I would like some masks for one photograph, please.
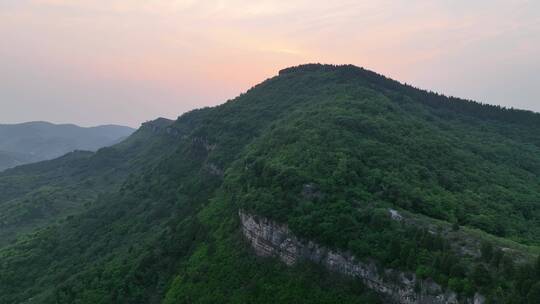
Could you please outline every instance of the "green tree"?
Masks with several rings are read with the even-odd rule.
[[[489,262],[491,261],[493,254],[493,246],[490,242],[486,241],[483,241],[481,244],[481,254],[484,261]]]
[[[472,279],[476,286],[480,287],[484,286],[488,286],[491,282],[491,276],[487,268],[482,264],[477,264],[474,268],[471,275]]]
[[[400,241],[396,239],[393,239],[390,243],[388,251],[387,261],[390,262],[392,262],[399,259],[400,258],[401,246]]]
[[[511,257],[507,255],[503,255],[501,263],[502,265],[502,271],[504,275],[508,277],[512,277],[514,274],[515,269],[514,268],[514,262]]]
[[[538,282],[534,284],[530,290],[527,295],[527,300],[529,304],[536,304],[540,303],[540,282]]]
[[[450,278],[448,282],[448,287],[453,291],[459,293],[461,293],[463,290],[464,285],[462,280],[458,278]]]
[[[535,271],[536,277],[539,281],[540,279],[540,255],[539,255],[536,260],[535,267]]]
[[[408,269],[414,269],[416,268],[416,264],[417,260],[416,250],[412,249],[411,248],[408,255],[406,264]]]

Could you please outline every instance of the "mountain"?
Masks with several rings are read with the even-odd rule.
[[[289,68],[220,106],[191,111],[172,121],[161,119],[146,123],[124,142],[95,152],[74,152],[56,160],[20,167],[0,173],[0,210],[3,234],[0,249],[0,303],[470,303],[540,303],[540,115],[533,112],[501,108],[419,90],[358,67],[311,64]]]
[[[155,138],[151,130],[155,128],[152,123],[146,123],[138,132],[122,142],[111,147],[102,148],[96,152],[84,151],[77,151],[69,153],[57,159],[36,163],[7,170],[0,175],[0,246],[13,241],[19,234],[30,231],[36,228],[46,226],[58,220],[78,213],[87,209],[101,194],[118,188],[121,182],[127,175],[144,170],[152,163],[151,159],[158,155],[163,156],[168,145],[167,139]],[[162,126],[171,121],[162,118],[158,120]],[[160,140],[160,145],[154,142]]]
[[[58,125],[45,122],[30,122],[19,124],[0,124],[0,171],[9,168],[24,164],[57,158],[69,152],[76,150],[82,150],[95,151],[103,147],[115,144],[132,134],[134,130],[128,127],[112,125],[107,125],[89,128],[85,128],[69,124]]]
[[[9,168],[15,167],[23,164],[32,162],[33,156],[22,153],[19,153],[0,151],[0,171]]]

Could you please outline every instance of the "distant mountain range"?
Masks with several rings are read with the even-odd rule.
[[[54,124],[46,122],[28,122],[19,124],[0,124],[0,171],[20,165],[35,162],[52,159],[58,157],[75,150],[82,150],[95,151],[103,147],[112,145],[117,143],[133,133],[135,130],[129,127],[113,125],[106,125],[87,128],[78,126],[71,124]]]

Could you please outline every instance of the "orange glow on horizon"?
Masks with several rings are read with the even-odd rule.
[[[455,95],[480,99],[484,96],[469,78],[484,78],[486,88],[502,81],[495,74],[482,72],[492,69],[493,63],[510,62],[516,73],[521,73],[524,65],[538,66],[537,54],[540,50],[540,18],[533,13],[540,5],[526,1],[480,1],[473,4],[463,0],[448,3],[441,1],[312,1],[304,0],[280,1],[211,0],[207,1],[183,0],[112,0],[105,3],[92,0],[5,0],[0,6],[0,33],[4,42],[0,49],[0,64],[18,72],[5,85],[13,99],[28,100],[50,95],[59,108],[70,106],[78,93],[89,96],[87,100],[81,100],[79,106],[94,108],[91,98],[113,102],[120,108],[135,99],[144,108],[123,118],[132,125],[156,116],[174,117],[192,108],[220,103],[275,74],[284,67],[312,62],[359,65],[405,82]],[[22,86],[35,85],[36,96],[21,91]],[[503,102],[504,92],[484,98],[495,98],[494,103]],[[66,95],[60,88],[70,85],[74,91]],[[28,79],[36,79],[35,84],[29,84]]]

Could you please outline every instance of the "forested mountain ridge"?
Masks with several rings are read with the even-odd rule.
[[[29,122],[18,124],[0,124],[0,171],[9,168],[28,163],[52,159],[58,157],[75,150],[82,150],[95,151],[103,147],[112,145],[117,143],[129,136],[134,130],[128,127],[113,125],[106,125],[88,128],[85,128],[69,124],[63,124],[59,125],[46,122]]]
[[[419,278],[433,279],[446,290],[455,291],[462,301],[480,292],[488,301],[506,303],[536,303],[540,292],[540,264],[530,267],[538,253],[540,208],[540,117],[535,113],[488,106],[422,91],[354,66],[306,65],[287,69],[225,104],[186,113],[173,123],[161,120],[145,125],[124,143],[80,158],[75,166],[59,158],[68,171],[81,165],[81,180],[93,179],[107,173],[111,165],[121,166],[123,174],[112,174],[108,183],[116,187],[95,186],[102,191],[79,212],[0,249],[0,303],[251,303],[299,302],[320,303],[378,303],[385,300],[356,281],[330,273],[308,262],[289,268],[272,259],[256,259],[242,235],[237,211],[241,210],[287,225],[293,233],[335,250],[348,251],[360,260],[374,260],[383,268],[413,273]],[[37,167],[27,166],[0,176],[1,191],[27,177],[29,182],[0,198],[0,206],[39,188],[49,177]],[[57,190],[75,194],[88,189],[84,184],[59,184]],[[393,220],[389,209],[399,213],[403,220]],[[20,206],[36,202],[29,196]],[[62,172],[54,178],[62,181]]]
[[[152,160],[167,155],[167,138],[156,137],[153,128],[153,122],[149,122],[124,142],[111,147],[102,148],[96,152],[84,151],[77,151],[69,153],[57,159],[20,166],[0,173],[0,245],[7,243],[22,233],[30,231],[38,227],[46,226],[68,215],[72,215],[87,209],[99,195],[118,188],[127,176],[143,170],[152,163]]]

